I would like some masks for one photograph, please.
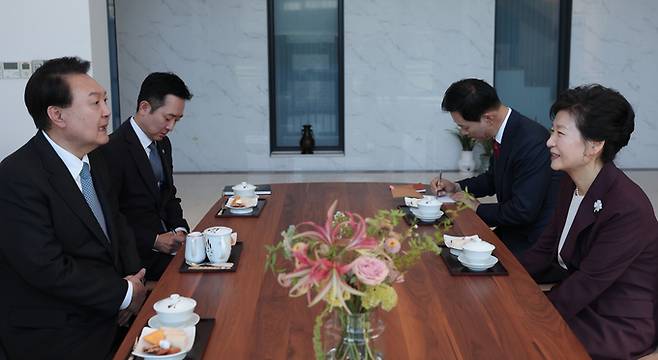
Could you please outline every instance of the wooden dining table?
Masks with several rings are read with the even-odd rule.
[[[324,222],[328,208],[334,200],[338,200],[338,209],[355,212],[365,216],[373,216],[378,209],[391,209],[403,204],[402,199],[393,199],[387,183],[295,183],[272,185],[272,193],[258,217],[241,217],[219,218],[215,216],[222,206],[222,198],[216,202],[195,228],[198,232],[212,226],[227,226],[236,231],[243,247],[236,272],[208,273],[180,273],[180,267],[184,259],[184,251],[179,251],[146,301],[115,355],[115,359],[124,360],[129,356],[135,340],[150,317],[154,316],[153,303],[174,293],[197,300],[196,313],[202,317],[216,320],[202,359],[314,359],[312,334],[314,319],[324,305],[308,306],[305,297],[291,298],[288,294],[289,289],[279,285],[275,275],[265,270],[266,247],[281,240],[281,232],[290,225],[306,221]],[[386,328],[375,344],[387,359],[589,359],[585,349],[541,290],[507,248],[473,211],[467,209],[456,215],[450,233],[456,235],[477,235],[496,246],[494,254],[510,274],[503,276],[452,276],[440,256],[427,253],[405,276],[405,281],[394,285],[398,294],[398,304],[392,311],[380,313]],[[435,231],[431,226],[420,226],[421,231]]]

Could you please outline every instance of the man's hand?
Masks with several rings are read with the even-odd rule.
[[[120,311],[117,322],[121,326],[126,325],[133,314],[136,314],[140,309],[145,299],[146,295],[146,289],[144,285],[145,270],[143,267],[139,272],[133,275],[126,276],[124,279],[130,281],[133,288],[131,301],[129,305],[126,309]]]
[[[457,184],[445,179],[443,179],[440,177],[436,177],[432,179],[431,184],[432,193],[441,196],[448,194],[452,194],[459,191],[460,189]]]
[[[476,211],[480,203],[477,199],[475,199],[470,196],[465,196],[465,193],[461,191],[451,195],[451,197],[453,200],[462,202],[469,207],[475,211]]]
[[[170,232],[164,233],[157,235],[155,243],[154,248],[160,252],[167,254],[171,254],[178,251],[185,239],[185,233],[181,231],[176,232]]]

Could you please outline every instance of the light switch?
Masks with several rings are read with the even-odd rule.
[[[24,61],[22,62],[20,62],[20,70],[21,78],[22,78],[26,79],[30,77],[32,73],[31,64],[30,62]]]
[[[45,61],[43,60],[32,60],[31,64],[32,66],[32,73],[34,73],[37,69],[43,65]]]
[[[4,79],[20,79],[21,77],[19,66],[19,62],[4,62],[3,65],[3,75]]]

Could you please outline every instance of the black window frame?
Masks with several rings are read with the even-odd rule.
[[[300,151],[299,145],[295,146],[276,146],[276,125],[277,121],[276,116],[276,68],[274,52],[275,51],[274,16],[274,0],[267,0],[268,38],[268,60],[269,94],[269,103],[270,149],[270,153],[283,152]],[[315,146],[314,152],[344,152],[345,137],[344,130],[344,27],[344,13],[343,0],[337,0],[337,22],[338,38],[337,49],[338,71],[338,127],[339,143],[335,146]],[[302,129],[300,127],[300,139]]]

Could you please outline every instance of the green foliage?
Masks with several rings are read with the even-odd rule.
[[[479,142],[482,147],[483,151],[482,155],[491,156],[493,153],[493,140],[491,139],[488,139],[484,140],[480,140]]]
[[[322,342],[321,332],[325,317],[330,313],[331,309],[331,305],[326,305],[324,309],[315,319],[313,330],[313,346],[316,358],[316,359],[321,360],[325,360],[325,355]]]
[[[265,271],[271,271],[274,273],[279,273],[285,271],[285,269],[276,269],[277,259],[277,253],[283,250],[283,242],[278,242],[274,245],[265,245],[266,250],[267,254],[265,264]]]
[[[381,284],[369,287],[364,291],[364,295],[361,300],[363,308],[367,310],[373,309],[380,305],[385,311],[389,311],[393,309],[397,303],[397,294],[394,288],[387,284]]]
[[[463,135],[460,131],[459,129],[452,129],[454,130],[449,130],[459,141],[463,150],[466,151],[472,151],[474,146],[476,142],[476,140],[472,138],[467,135]]]

